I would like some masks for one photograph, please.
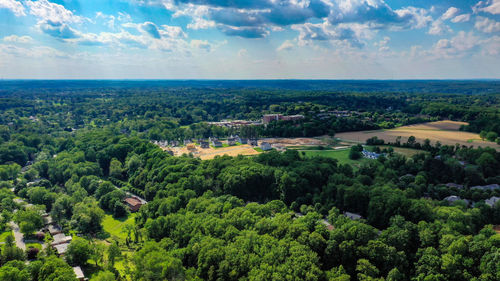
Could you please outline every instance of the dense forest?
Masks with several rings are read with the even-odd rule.
[[[377,159],[367,159],[354,165],[325,157],[307,157],[296,150],[272,151],[253,156],[217,157],[212,160],[201,160],[189,155],[174,157],[153,144],[152,140],[200,138],[233,134],[286,137],[332,135],[338,132],[392,127],[443,119],[466,121],[470,124],[461,129],[479,133],[496,142],[500,133],[500,86],[498,82],[363,82],[293,81],[284,86],[280,82],[154,81],[147,82],[9,81],[0,83],[0,245],[0,280],[77,280],[72,267],[80,266],[90,280],[431,280],[500,280],[500,236],[493,227],[500,224],[500,203],[487,204],[490,199],[500,195],[500,153],[492,148],[421,144],[408,139],[396,146],[412,147],[422,152],[408,157],[390,150]],[[305,115],[301,121],[279,121],[253,128],[223,128],[206,123],[226,119],[258,120],[268,113]],[[64,256],[57,252],[54,235],[42,232],[48,215],[61,227],[63,234],[72,238]],[[146,201],[137,212],[132,212],[124,200],[132,194]],[[14,223],[26,239],[26,250],[20,249],[11,229]],[[332,110],[355,112],[349,116],[318,117]],[[121,231],[112,232],[111,222],[124,225]],[[377,144],[378,139],[370,139],[367,144]]]

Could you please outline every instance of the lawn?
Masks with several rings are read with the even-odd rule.
[[[415,155],[420,153],[424,153],[424,154],[428,153],[427,151],[409,148],[399,147],[392,147],[394,151],[395,152],[404,155],[407,157],[411,157]],[[384,145],[380,145],[382,146],[378,146],[382,151],[384,148],[388,148],[392,146]]]
[[[308,157],[320,156],[332,158],[337,159],[339,164],[359,164],[361,160],[353,160],[349,159],[349,149],[343,149],[341,150],[300,150],[300,154],[305,153],[305,156]]]
[[[26,245],[26,249],[32,248],[30,247],[36,248],[40,250],[42,250],[42,245],[39,243],[27,243]]]
[[[7,237],[7,236],[12,235],[12,231],[10,229],[1,233],[0,234],[0,242],[5,242]]]
[[[137,214],[133,213],[126,218],[115,218],[111,215],[110,214],[106,214],[102,223],[104,230],[110,234],[112,236],[116,237],[121,240],[125,240],[127,236],[127,235],[123,230],[125,225],[134,225],[134,219],[136,215]]]

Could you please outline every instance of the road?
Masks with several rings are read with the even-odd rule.
[[[25,251],[26,249],[26,245],[24,241],[24,235],[20,232],[20,228],[19,227],[15,222],[11,221],[10,224],[11,227],[14,233],[14,236],[16,244],[17,247]]]

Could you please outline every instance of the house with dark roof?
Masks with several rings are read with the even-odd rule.
[[[131,212],[134,212],[138,211],[143,204],[138,198],[134,197],[128,197],[123,200],[124,202],[129,208]]]
[[[209,148],[209,142],[205,141],[201,141],[199,142],[201,147],[201,148],[205,149]]]

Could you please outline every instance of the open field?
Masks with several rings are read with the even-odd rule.
[[[500,145],[490,142],[481,140],[478,134],[469,132],[459,131],[460,126],[467,124],[463,122],[447,121],[438,121],[421,124],[406,126],[388,130],[363,131],[355,132],[348,132],[336,134],[336,138],[343,140],[363,143],[368,139],[375,136],[389,142],[394,142],[398,136],[402,137],[401,142],[406,142],[409,136],[414,136],[418,142],[422,143],[426,138],[430,139],[432,144],[435,144],[439,140],[442,144],[451,145],[459,144],[467,146],[484,147],[489,146],[500,150]]]
[[[127,236],[127,235],[124,231],[124,226],[127,225],[134,225],[134,219],[136,215],[137,214],[133,213],[126,218],[113,218],[113,216],[109,214],[106,214],[104,218],[102,223],[104,230],[110,234],[112,236],[114,236],[120,239],[125,240]]]
[[[267,142],[271,144],[273,146],[281,146],[285,147],[292,146],[309,146],[328,145],[326,138],[326,137],[321,138],[323,139],[315,138],[266,138],[259,140],[259,144],[261,142]]]
[[[361,162],[367,160],[365,159],[353,160],[349,158],[349,149],[345,149],[341,150],[300,150],[300,153],[305,153],[305,157],[310,157],[321,156],[330,158],[337,159],[339,164],[350,164],[354,166],[354,167],[358,167]]]
[[[193,154],[193,156],[198,157],[203,160],[207,160],[212,159],[216,156],[221,156],[226,155],[230,156],[247,155],[257,155],[263,151],[258,147],[253,147],[247,144],[232,146],[228,146],[227,143],[223,143],[223,147],[216,148],[212,147],[204,149],[197,145],[193,149],[189,149],[185,146],[181,147],[167,147],[169,148],[162,147],[162,149],[172,151],[176,157],[185,154]],[[274,147],[298,147],[311,146],[328,145],[328,141],[332,139],[328,137],[323,137],[322,139],[314,138],[271,138],[259,139],[259,144],[263,142],[268,142]]]
[[[190,150],[186,147],[176,147],[165,149],[167,150],[171,150],[174,152],[174,156],[180,156],[183,154],[187,154],[192,153],[196,157],[198,157],[203,160],[207,160],[212,159],[216,156],[221,156],[226,155],[230,156],[245,155],[256,155],[260,153],[251,146],[249,145],[238,145],[236,146],[231,146],[216,148],[211,147],[204,149],[198,146]]]
[[[409,148],[399,147],[390,146],[386,145],[379,145],[381,146],[377,146],[382,150],[386,148],[392,147],[394,151],[395,152],[406,156],[407,157],[411,157],[417,154],[422,153],[428,153],[427,151]]]

